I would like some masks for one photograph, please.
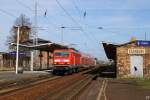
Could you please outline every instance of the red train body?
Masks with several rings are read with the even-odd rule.
[[[95,62],[94,58],[93,58],[90,56],[83,54],[80,52],[74,49],[62,49],[58,50],[55,50],[53,56],[53,64],[54,68],[53,73],[56,74],[60,73],[61,74],[70,74],[76,72],[78,72],[81,67],[87,67],[94,66]]]

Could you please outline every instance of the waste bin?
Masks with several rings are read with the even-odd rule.
[[[23,67],[18,67],[18,74],[23,74]]]

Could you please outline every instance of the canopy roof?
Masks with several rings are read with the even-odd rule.
[[[108,59],[116,60],[116,49],[117,45],[112,44],[108,43],[103,43],[105,42],[102,43],[105,51],[105,53]]]
[[[20,47],[25,49],[34,50],[47,51],[52,52],[56,49],[67,49],[68,47],[68,46],[57,43],[53,43],[50,41],[49,41],[42,39],[39,38],[37,39],[38,43],[37,45],[33,45],[33,41],[35,40],[31,39],[27,41],[20,43],[19,46]],[[11,45],[16,46],[16,43],[11,43]]]
[[[116,58],[117,54],[116,56],[117,50],[116,52],[117,48],[118,47],[119,47],[127,45],[133,43],[134,43],[138,40],[130,42],[129,42],[122,44],[115,44],[106,42],[102,42],[105,52],[106,55],[108,59],[112,59],[112,60],[116,61]]]

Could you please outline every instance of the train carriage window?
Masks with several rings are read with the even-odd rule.
[[[69,55],[69,53],[67,52],[55,52],[55,54],[53,55],[58,56],[62,56],[65,57],[63,56],[68,57]]]

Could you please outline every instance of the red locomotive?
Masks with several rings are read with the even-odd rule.
[[[88,55],[83,54],[77,50],[76,50],[72,48],[68,49],[64,49],[54,50],[53,59],[53,67],[54,65],[53,73],[56,74],[71,74],[75,72],[78,72],[79,71],[81,67],[87,67],[94,66],[95,62],[94,58]]]

